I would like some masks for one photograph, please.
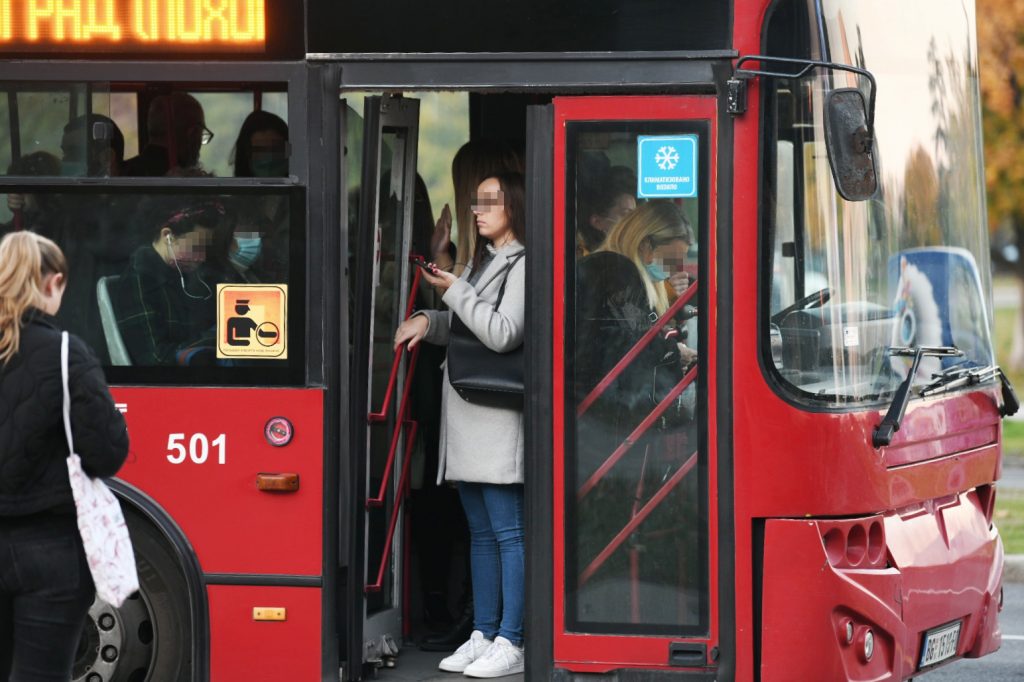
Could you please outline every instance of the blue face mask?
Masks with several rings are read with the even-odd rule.
[[[655,283],[666,280],[670,277],[669,273],[664,270],[659,263],[654,262],[644,265],[648,274]]]
[[[241,269],[246,270],[250,268],[259,256],[261,251],[261,237],[249,238],[236,237],[237,251],[230,256],[231,262]]]
[[[273,156],[267,157],[254,155],[250,162],[252,173],[255,177],[284,177],[288,175],[288,161],[287,157],[279,157]]]

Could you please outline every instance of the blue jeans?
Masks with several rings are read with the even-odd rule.
[[[485,637],[493,640],[498,634],[520,647],[523,641],[525,562],[523,519],[524,489],[522,484],[506,485],[459,482],[459,491],[469,527],[471,544],[470,550],[474,605],[474,629],[481,631]]]
[[[69,680],[79,638],[95,593],[92,577],[83,549],[73,510],[67,513],[40,513],[24,517],[0,517],[0,679],[13,681],[62,682]]]

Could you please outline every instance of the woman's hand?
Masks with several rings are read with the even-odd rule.
[[[433,268],[423,270],[423,276],[426,281],[437,289],[442,294],[453,284],[459,279],[452,273],[442,270],[433,264]]]
[[[682,294],[690,285],[690,278],[689,273],[684,270],[680,270],[669,277],[668,281],[674,291],[678,294]]]
[[[677,343],[680,359],[680,365],[685,371],[698,362],[698,352],[681,343]]]
[[[424,315],[417,315],[406,320],[401,324],[396,332],[394,343],[395,350],[402,344],[408,342],[407,348],[410,350],[414,348],[427,332],[429,327],[429,321]]]
[[[448,269],[454,264],[450,255],[449,249],[451,241],[452,219],[451,209],[446,202],[437,221],[431,237],[430,247],[432,260],[442,269]]]

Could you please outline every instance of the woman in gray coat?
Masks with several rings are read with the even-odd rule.
[[[490,678],[523,672],[524,547],[523,536],[524,427],[522,410],[491,407],[464,401],[450,384],[445,371],[438,479],[456,482],[471,533],[471,567],[474,603],[474,630],[469,640],[440,663],[439,669],[473,677]],[[459,278],[432,265],[424,275],[429,283],[441,290],[449,311],[422,311],[403,323],[396,332],[395,346],[406,342],[411,349],[421,340],[440,345],[448,343],[451,315],[457,315],[485,346],[496,352],[511,352],[523,342],[525,317],[524,180],[520,173],[503,173],[480,182],[472,207],[478,236],[471,266]],[[507,276],[505,291],[499,307],[495,307],[499,291]]]

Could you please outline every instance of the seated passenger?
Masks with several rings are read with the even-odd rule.
[[[151,101],[147,115],[147,143],[138,156],[124,162],[123,176],[152,176],[177,175],[188,176],[203,175],[199,162],[201,147],[212,139],[213,133],[205,126],[205,115],[199,101],[187,93],[175,92],[168,95],[158,95]]]
[[[235,177],[283,177],[288,175],[290,150],[288,140],[288,127],[284,120],[274,114],[262,110],[250,113],[243,122],[234,147]]]
[[[115,177],[120,175],[124,157],[125,140],[122,132],[113,120],[103,115],[92,113],[77,117],[65,126],[61,145],[63,156],[61,163],[61,171],[63,175],[73,177]]]
[[[212,287],[202,277],[200,271],[218,226],[224,218],[226,211],[220,202],[208,199],[195,199],[191,202],[181,198],[160,200],[146,212],[154,218],[150,242],[133,252],[127,271],[120,278],[111,295],[119,329],[134,365],[184,365],[213,361],[216,305]]]

